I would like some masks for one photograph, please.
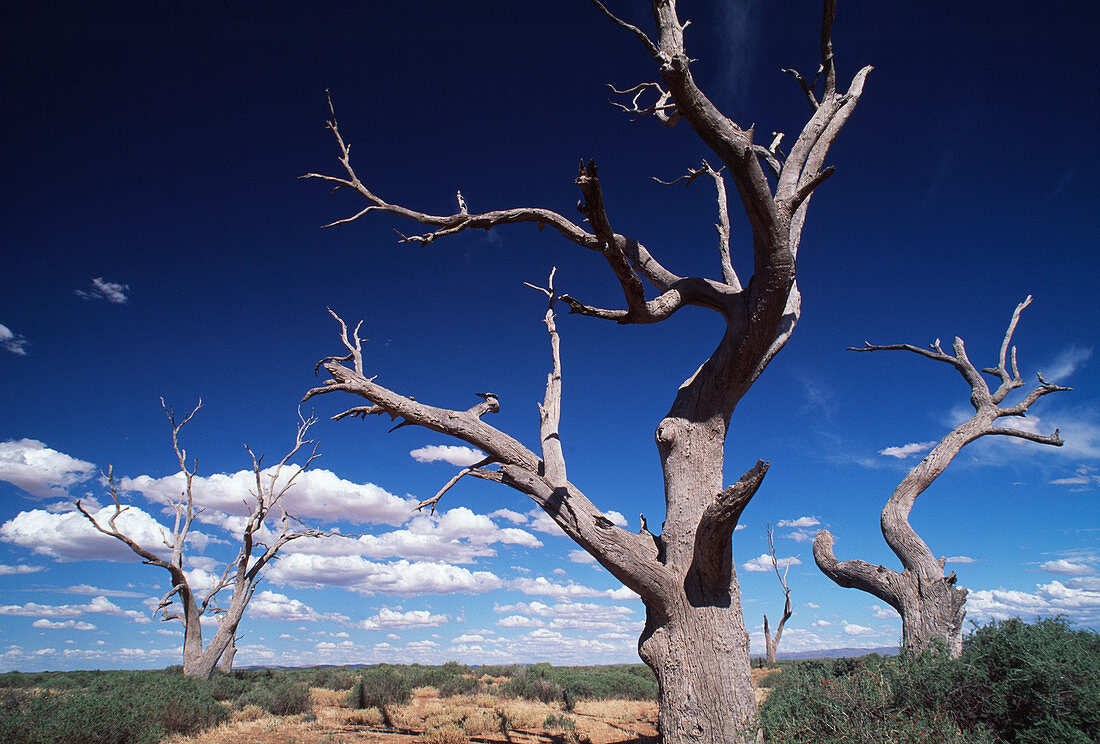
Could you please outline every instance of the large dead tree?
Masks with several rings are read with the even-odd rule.
[[[114,511],[105,526],[77,500],[75,506],[98,531],[124,543],[146,564],[165,569],[170,575],[171,587],[161,599],[154,613],[161,615],[163,621],[179,620],[184,626],[183,669],[184,675],[207,678],[211,676],[216,666],[224,671],[231,669],[236,649],[236,631],[262,572],[287,542],[303,537],[317,537],[327,534],[316,530],[299,528],[299,521],[287,512],[283,499],[298,477],[317,456],[316,445],[304,436],[317,419],[299,417],[294,446],[274,468],[263,469],[262,460],[246,447],[252,461],[256,487],[245,505],[250,511],[240,537],[241,545],[235,558],[227,564],[219,578],[210,587],[194,588],[185,568],[185,554],[194,520],[201,510],[194,504],[193,483],[197,466],[188,467],[186,452],[179,443],[179,431],[189,422],[202,405],[201,401],[180,422],[162,398],[161,402],[171,424],[173,445],[185,486],[178,499],[169,499],[175,518],[171,536],[165,532],[163,541],[169,555],[165,557],[139,544],[118,527],[117,518],[131,507],[121,504],[120,491],[110,466],[106,475],[108,490],[114,504]],[[213,638],[204,646],[200,618],[211,611],[218,617],[218,628]],[[306,445],[315,445],[303,465],[290,465],[289,460]],[[227,608],[219,605],[216,595],[228,589],[232,594]],[[267,527],[268,519],[279,524],[275,531]],[[285,479],[283,469],[294,469]]]
[[[1001,345],[997,367],[977,369],[968,358],[961,338],[954,338],[953,355],[943,351],[939,338],[926,349],[907,344],[855,346],[852,351],[904,350],[953,366],[970,386],[974,415],[948,433],[898,485],[884,507],[880,521],[884,538],[904,567],[900,572],[860,560],[837,561],[833,551],[834,536],[825,529],[818,532],[812,547],[816,563],[827,576],[842,587],[859,589],[877,596],[898,611],[902,619],[902,648],[909,651],[919,651],[940,640],[954,656],[960,654],[967,590],[956,585],[956,573],[944,574],[946,558],[936,558],[909,523],[909,516],[917,497],[932,484],[965,445],[985,435],[1009,436],[1058,447],[1064,444],[1057,429],[1050,436],[997,424],[1001,418],[1024,417],[1031,405],[1047,394],[1071,389],[1046,382],[1040,373],[1037,386],[1015,405],[1002,405],[1009,393],[1025,385],[1017,367],[1016,348],[1010,343],[1021,313],[1033,299],[1029,295],[1014,311]],[[983,373],[996,378],[997,388],[991,388]]]
[[[331,379],[305,397],[342,390],[369,401],[335,417],[383,415],[455,437],[486,452],[485,459],[455,476],[469,475],[503,483],[531,497],[575,541],[643,600],[648,616],[639,644],[640,657],[656,672],[660,687],[660,726],[665,742],[738,742],[758,739],[746,633],[732,556],[732,534],[743,509],[758,488],[768,466],[761,460],[729,487],[723,483],[724,445],[734,407],[791,336],[801,309],[795,278],[797,249],[811,194],[834,170],[824,165],[828,150],[857,105],[870,66],[857,72],[846,92],[838,89],[831,37],[836,2],[825,0],[821,29],[819,74],[811,81],[790,70],[813,111],[786,154],[780,149],[781,133],[764,146],[755,142],[752,128],[743,128],[720,111],[694,81],[675,0],[652,0],[656,37],[614,16],[602,3],[592,0],[602,13],[639,40],[656,64],[660,82],[646,82],[625,91],[620,106],[637,118],[651,114],[668,125],[685,120],[721,163],[717,170],[705,162],[685,177],[689,181],[703,175],[715,185],[718,203],[718,277],[680,276],[638,240],[615,231],[594,162],[582,163],[578,179],[584,223],[578,224],[554,211],[530,206],[483,212],[471,211],[459,193],[457,212],[439,216],[385,201],[360,180],[334,116],[328,125],[335,137],[343,172],[338,175],[306,174],[362,196],[362,210],[331,225],[347,224],[374,212],[402,217],[429,228],[422,234],[401,237],[403,241],[423,245],[471,229],[490,229],[515,222],[551,227],[568,241],[603,255],[623,291],[624,308],[597,307],[548,286],[552,365],[540,414],[541,452],[536,453],[482,419],[501,407],[495,394],[465,411],[435,407],[380,385],[364,360],[359,336],[340,320],[345,355],[321,360]],[[558,430],[562,380],[554,308],[560,301],[576,314],[623,324],[649,324],[664,321],[687,305],[715,312],[726,331],[714,352],[676,392],[670,409],[656,428],[656,442],[663,469],[666,516],[661,535],[650,534],[644,523],[637,535],[616,527],[567,476]],[[751,279],[742,283],[731,255],[725,172],[732,180],[752,233]],[[434,506],[442,492],[424,504]]]
[[[763,628],[765,640],[765,648],[766,664],[775,665],[777,651],[786,621],[792,616],[791,593],[786,581],[786,577],[791,564],[787,563],[781,575],[774,547],[773,531],[768,524],[767,532],[769,547],[769,552],[773,569],[784,591],[785,602],[782,616],[774,634],[771,634],[767,613],[763,617]]]

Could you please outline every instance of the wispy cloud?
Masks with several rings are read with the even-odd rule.
[[[954,556],[946,557],[945,561],[949,563],[969,564],[977,562],[977,559],[968,556],[962,555]]]
[[[410,451],[410,455],[418,462],[427,463],[442,461],[458,467],[468,467],[484,459],[485,455],[478,450],[466,446],[446,445],[430,445]]]
[[[35,566],[23,564],[12,565],[0,564],[0,576],[9,575],[21,575],[39,572],[46,568],[43,566]]]
[[[752,0],[748,2],[734,2],[723,0],[717,9],[718,31],[717,35],[721,37],[725,75],[722,79],[723,88],[737,100],[745,95],[754,72],[752,61],[756,58],[756,46],[759,36],[755,24],[755,17],[759,2]]]
[[[1043,571],[1059,575],[1070,576],[1081,576],[1091,574],[1095,572],[1093,568],[1083,563],[1076,563],[1063,559],[1042,562],[1039,567]]]
[[[935,441],[910,443],[900,446],[888,447],[879,451],[880,455],[892,457],[899,459],[904,459],[924,451],[931,449],[936,443]]]
[[[104,300],[113,304],[125,304],[128,300],[129,285],[107,281],[100,277],[94,277],[89,290],[74,290],[75,295],[86,300]]]
[[[1093,352],[1092,348],[1082,348],[1074,345],[1067,348],[1052,360],[1042,366],[1041,370],[1045,379],[1051,382],[1060,382],[1067,379],[1091,358]]]
[[[7,326],[0,324],[0,348],[20,356],[25,356],[26,352],[25,348],[29,342],[26,338],[10,330]]]

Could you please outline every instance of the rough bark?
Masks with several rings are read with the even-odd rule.
[[[916,498],[931,485],[966,444],[986,435],[1010,436],[1055,446],[1063,445],[1057,429],[1049,436],[996,424],[1000,418],[1023,417],[1033,403],[1046,394],[1071,389],[1048,383],[1039,374],[1038,383],[1018,404],[1002,405],[1009,392],[1023,386],[1011,340],[1021,313],[1032,301],[1030,295],[1016,307],[1002,342],[998,366],[979,370],[968,359],[962,339],[954,338],[953,355],[944,352],[938,339],[926,349],[904,344],[876,346],[868,343],[852,351],[905,350],[955,367],[971,388],[970,401],[975,411],[972,417],[949,432],[897,486],[881,513],[880,525],[886,542],[904,566],[900,572],[858,560],[837,561],[833,551],[834,538],[826,529],[819,532],[812,547],[818,568],[840,586],[871,592],[898,611],[902,619],[902,648],[915,652],[941,641],[954,656],[960,654],[967,590],[957,586],[955,573],[944,576],[945,557],[937,558],[908,522]],[[991,389],[982,373],[997,379],[997,388]]]
[[[765,640],[765,659],[767,664],[774,665],[776,661],[776,654],[786,621],[792,616],[793,612],[791,603],[790,590],[786,582],[786,576],[790,566],[789,562],[782,575],[779,571],[778,561],[775,554],[773,533],[769,524],[767,531],[771,561],[775,572],[784,591],[785,601],[783,613],[774,635],[771,633],[767,614],[763,615],[763,628]]]
[[[201,407],[201,402],[181,421],[177,422],[173,410],[161,400],[171,425],[173,445],[186,486],[179,500],[169,502],[176,515],[172,535],[165,535],[164,543],[170,554],[167,558],[142,546],[118,529],[117,517],[130,507],[121,504],[119,489],[109,465],[107,475],[108,491],[116,507],[105,528],[78,500],[75,505],[97,530],[126,544],[145,564],[158,567],[169,572],[171,587],[162,598],[153,615],[160,614],[163,621],[179,620],[184,625],[183,672],[186,676],[209,678],[220,661],[229,670],[236,652],[235,639],[236,631],[263,569],[287,542],[303,537],[317,537],[327,534],[316,530],[293,528],[297,522],[283,507],[283,497],[316,456],[316,446],[304,465],[293,466],[294,472],[282,483],[276,483],[290,459],[305,445],[314,443],[304,438],[316,418],[300,419],[294,446],[272,470],[264,472],[260,461],[249,449],[256,481],[249,517],[241,536],[241,546],[236,557],[227,565],[218,581],[198,598],[185,572],[186,545],[196,513],[192,488],[195,469],[187,465],[186,451],[180,446],[179,433]],[[210,610],[217,610],[221,616],[215,636],[204,645],[200,618]],[[277,516],[282,528],[268,544],[257,542],[256,537],[268,518]],[[218,607],[217,595],[225,590],[232,591],[228,608]]]
[[[846,92],[837,92],[831,40],[835,2],[825,0],[821,36],[822,94],[796,74],[813,110],[789,155],[780,151],[778,135],[767,148],[754,142],[752,128],[744,129],[722,114],[694,83],[674,0],[653,0],[656,40],[592,0],[603,13],[640,40],[655,62],[661,82],[647,82],[626,91],[632,103],[619,106],[639,117],[651,113],[666,125],[685,120],[722,164],[717,170],[705,163],[685,178],[707,174],[717,189],[720,278],[681,277],[661,263],[642,242],[614,231],[594,161],[582,163],[577,180],[586,227],[547,209],[525,207],[472,213],[459,192],[457,213],[438,216],[385,201],[359,180],[334,114],[328,125],[336,140],[343,175],[306,174],[359,194],[367,203],[358,213],[330,224],[347,224],[373,212],[396,216],[427,226],[431,231],[400,239],[424,245],[465,230],[520,223],[548,226],[578,246],[601,253],[623,291],[623,308],[599,308],[556,290],[551,276],[546,324],[551,338],[552,364],[540,417],[540,454],[482,420],[501,406],[495,395],[465,411],[437,408],[383,387],[366,371],[358,325],[352,332],[338,315],[345,354],[318,363],[332,377],[305,397],[340,391],[363,397],[369,403],[351,408],[333,418],[386,414],[400,426],[415,425],[453,436],[486,452],[485,460],[460,472],[420,507],[434,507],[454,482],[467,475],[503,483],[531,497],[575,541],[644,600],[648,619],[639,646],[640,655],[655,670],[660,684],[660,725],[665,742],[738,742],[758,740],[746,634],[732,555],[732,534],[742,510],[759,486],[768,465],[761,460],[733,485],[723,488],[724,444],[736,404],[790,337],[801,311],[794,269],[801,230],[811,194],[833,171],[822,166],[828,150],[855,107],[870,67],[859,70]],[[664,478],[666,517],[661,534],[631,533],[615,526],[567,476],[558,429],[562,378],[553,308],[560,302],[572,313],[629,325],[661,322],[689,304],[718,313],[726,330],[716,350],[678,390],[670,408],[655,430]],[[739,280],[730,247],[724,171],[732,179],[751,230],[752,272],[749,282]],[[651,107],[639,102],[649,93],[658,99]]]

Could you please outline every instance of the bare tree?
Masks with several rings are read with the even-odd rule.
[[[464,470],[423,506],[432,506],[458,478],[468,475],[503,483],[531,497],[581,547],[643,599],[648,615],[639,644],[640,657],[656,672],[660,687],[660,726],[666,742],[736,742],[759,739],[746,633],[732,554],[732,534],[741,513],[761,483],[768,465],[761,460],[730,486],[723,486],[724,444],[736,404],[788,340],[800,315],[800,296],[794,280],[797,250],[811,194],[834,170],[823,166],[827,153],[858,102],[870,66],[858,71],[847,91],[838,91],[831,36],[836,1],[825,0],[821,32],[819,73],[811,82],[790,70],[813,111],[786,154],[780,149],[781,133],[766,146],[755,143],[753,128],[742,128],[718,109],[693,80],[675,0],[652,0],[657,38],[613,15],[602,3],[592,0],[601,12],[640,41],[655,63],[661,80],[628,89],[622,107],[636,118],[651,114],[670,125],[684,119],[721,162],[717,170],[705,162],[686,176],[689,181],[702,174],[714,181],[718,202],[718,278],[677,275],[638,240],[614,231],[594,162],[582,163],[577,180],[585,226],[547,209],[524,207],[482,212],[471,211],[459,192],[455,214],[435,215],[386,201],[359,179],[334,114],[329,124],[339,150],[341,175],[306,174],[359,194],[366,203],[359,212],[330,224],[347,224],[373,212],[394,215],[427,226],[425,234],[401,236],[402,241],[423,245],[471,229],[521,223],[548,226],[578,246],[602,254],[623,291],[625,308],[599,308],[557,291],[551,276],[546,323],[551,337],[552,365],[540,414],[540,454],[482,420],[501,406],[492,393],[467,411],[435,407],[378,384],[365,366],[357,325],[353,333],[339,317],[345,355],[321,360],[331,379],[305,397],[342,390],[369,401],[334,418],[380,414],[455,437],[483,450],[486,459]],[[562,377],[554,310],[559,301],[579,315],[626,324],[660,323],[687,305],[715,312],[726,329],[715,351],[676,392],[670,409],[655,430],[664,477],[666,516],[661,535],[650,534],[644,521],[637,535],[615,526],[567,476],[559,434]],[[752,234],[752,278],[743,284],[733,265],[724,172],[732,179]]]
[[[316,445],[304,436],[317,419],[299,417],[294,446],[277,465],[265,471],[262,467],[262,456],[257,457],[247,445],[255,478],[255,490],[245,505],[250,511],[240,537],[241,545],[235,558],[227,564],[220,577],[208,588],[194,589],[185,570],[185,553],[194,519],[201,511],[194,504],[193,484],[197,463],[188,468],[186,452],[180,445],[179,433],[201,407],[201,401],[180,422],[162,397],[161,403],[171,424],[173,445],[185,484],[180,498],[168,501],[176,516],[171,536],[165,531],[163,543],[171,554],[166,558],[143,546],[120,530],[116,521],[130,506],[121,504],[119,488],[110,465],[106,474],[108,489],[115,508],[105,527],[77,500],[75,506],[97,530],[124,543],[146,564],[164,569],[170,574],[171,588],[161,599],[155,611],[164,621],[179,620],[184,624],[183,669],[185,675],[209,678],[217,665],[226,670],[231,668],[236,649],[236,631],[263,571],[287,542],[303,537],[317,537],[327,534],[313,529],[302,529],[298,520],[287,512],[283,499],[298,477],[317,456]],[[200,618],[209,611],[218,615],[218,628],[212,640],[204,646]],[[289,461],[302,447],[312,444],[313,450],[303,465],[290,465]],[[231,588],[232,596],[228,607],[220,607],[216,595]],[[266,535],[269,516],[279,523],[278,530]],[[280,482],[283,471],[288,465],[294,471]]]
[[[1015,405],[1001,405],[1009,393],[1025,385],[1017,367],[1016,348],[1010,344],[1020,315],[1033,299],[1029,295],[1014,311],[1001,345],[998,366],[979,370],[968,359],[962,339],[955,337],[952,355],[942,350],[939,338],[926,349],[907,344],[855,346],[851,351],[905,350],[953,366],[971,387],[970,401],[975,411],[972,417],[949,432],[897,486],[881,513],[881,528],[886,542],[904,566],[900,572],[859,560],[836,561],[833,550],[834,536],[825,529],[818,532],[812,547],[816,563],[827,576],[842,587],[855,588],[874,594],[898,611],[902,619],[902,648],[911,651],[923,650],[936,641],[943,641],[954,656],[960,654],[967,590],[956,585],[956,572],[944,576],[945,557],[937,559],[911,526],[908,518],[917,497],[931,485],[965,445],[985,435],[1009,436],[1055,446],[1064,444],[1057,429],[1050,436],[996,424],[1000,418],[1024,417],[1030,406],[1045,394],[1072,389],[1048,383],[1038,374],[1038,385]],[[997,387],[992,390],[981,373],[997,378]]]
[[[786,581],[786,577],[790,567],[790,562],[786,565],[782,574],[780,574],[774,546],[773,529],[768,524],[767,531],[771,563],[784,591],[785,601],[782,617],[773,636],[770,632],[768,617],[764,613],[763,620],[763,627],[765,639],[766,657],[766,663],[770,665],[775,663],[777,650],[783,631],[785,623],[793,614],[789,588]]]

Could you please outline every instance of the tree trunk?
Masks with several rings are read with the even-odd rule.
[[[778,643],[781,635],[782,627],[780,627],[774,637],[771,635],[767,615],[764,615],[765,660],[766,664],[770,666],[775,664]]]
[[[736,399],[731,400],[728,388],[718,395],[713,374],[717,367],[708,362],[682,387],[668,416],[660,424],[655,435],[662,460],[668,509],[661,539],[664,561],[678,579],[662,587],[659,598],[643,598],[647,607],[647,623],[639,643],[640,656],[654,671],[659,683],[659,724],[664,744],[751,742],[760,741],[755,695],[752,687],[748,637],[744,623],[732,551],[732,535],[737,519],[761,480],[766,466],[758,463],[754,481],[743,493],[727,498],[735,487],[722,491],[723,455],[729,417]],[[729,347],[725,342],[710,360],[722,360]]]
[[[232,670],[233,666],[233,662],[237,649],[234,637],[224,651],[217,665],[217,670],[228,675]]]
[[[722,744],[760,741],[756,717],[757,708],[752,685],[748,646],[748,635],[745,631],[737,591],[728,596],[735,599],[726,607],[715,604],[693,605],[685,595],[669,615],[659,614],[647,606],[647,622],[639,645],[640,655],[655,673],[659,686],[659,727],[664,744]]]
[[[1009,436],[1054,446],[1063,445],[1057,429],[1049,435],[998,425],[999,419],[1024,417],[1031,405],[1047,394],[1071,389],[1046,382],[1039,373],[1039,385],[1013,406],[1001,405],[1010,392],[1023,386],[1011,340],[1021,313],[1032,301],[1030,294],[1014,311],[1002,341],[997,366],[979,369],[968,358],[962,338],[954,338],[952,355],[944,351],[939,339],[925,349],[908,344],[874,345],[868,343],[852,351],[903,350],[953,366],[971,386],[970,402],[976,413],[944,436],[897,486],[881,512],[880,525],[885,540],[904,567],[900,572],[859,560],[838,561],[833,554],[833,534],[820,530],[813,543],[814,561],[829,578],[842,587],[857,588],[879,597],[897,610],[902,617],[902,648],[912,652],[923,651],[936,642],[943,642],[952,656],[959,656],[962,645],[961,634],[967,590],[956,586],[956,574],[944,575],[946,557],[937,559],[908,521],[918,495],[927,490],[965,445],[986,435]],[[994,390],[983,375],[999,378],[1000,383]]]
[[[951,655],[956,658],[962,651],[962,627],[965,615],[965,605],[967,590],[956,586],[954,573],[944,578],[941,570],[931,575],[919,571],[904,573],[900,592],[902,624],[902,648],[911,651],[927,650],[934,642],[942,641]]]

